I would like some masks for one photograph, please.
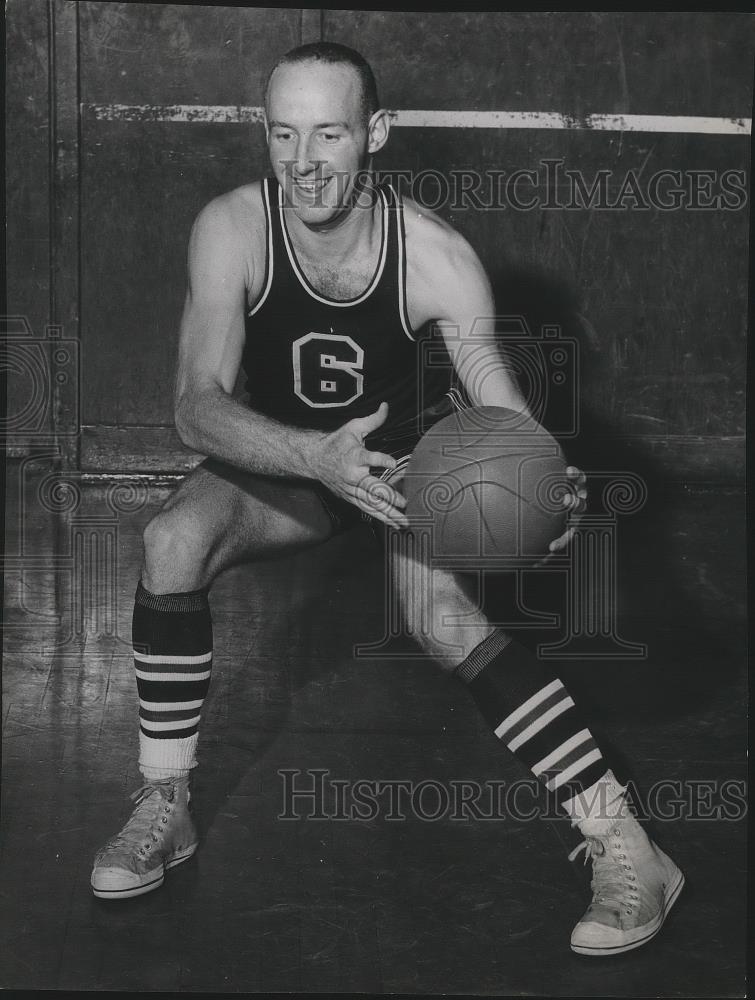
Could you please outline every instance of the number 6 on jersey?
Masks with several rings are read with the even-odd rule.
[[[364,351],[348,336],[312,332],[294,341],[292,345],[292,354],[295,394],[312,408],[345,407],[358,398],[363,393],[363,375]]]

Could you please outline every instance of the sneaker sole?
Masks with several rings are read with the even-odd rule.
[[[196,842],[179,855],[175,855],[167,861],[164,869],[155,878],[148,882],[119,889],[100,889],[95,887],[94,882],[90,882],[93,893],[96,897],[104,899],[121,899],[132,898],[153,891],[161,886],[165,879],[165,871],[191,858],[197,850],[198,844]]]
[[[679,870],[677,879],[666,887],[663,907],[655,919],[648,924],[644,934],[640,937],[627,943],[606,947],[571,945],[572,950],[576,953],[591,956],[605,956],[623,953],[642,946],[658,934],[671,908],[677,900],[685,882],[684,874]]]

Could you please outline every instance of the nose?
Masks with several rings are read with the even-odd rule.
[[[295,175],[303,177],[316,172],[321,161],[311,159],[309,155],[310,151],[310,136],[306,134],[301,134],[297,143],[294,167]]]

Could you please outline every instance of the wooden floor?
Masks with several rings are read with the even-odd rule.
[[[93,899],[88,883],[93,853],[124,821],[140,778],[135,764],[137,699],[129,646],[132,600],[140,560],[140,530],[168,493],[160,487],[143,493],[89,485],[66,491],[29,466],[10,478],[7,516],[5,653],[3,671],[2,854],[0,858],[0,987],[91,991],[463,993],[569,996],[730,996],[744,993],[745,820],[711,818],[725,783],[745,780],[744,497],[737,489],[669,488],[644,513],[624,521],[619,565],[622,637],[650,645],[647,661],[564,663],[563,678],[585,706],[614,758],[646,792],[663,780],[698,796],[697,818],[654,820],[655,836],[687,874],[688,886],[657,941],[633,953],[602,961],[571,954],[568,935],[589,900],[589,869],[566,860],[578,839],[563,819],[418,817],[358,819],[284,819],[284,770],[324,770],[327,781],[431,781],[424,808],[433,809],[432,788],[453,789],[453,782],[518,781],[528,776],[489,733],[465,690],[424,662],[403,657],[400,643],[387,648],[387,657],[353,657],[353,644],[379,642],[384,623],[383,561],[363,529],[293,558],[229,571],[211,592],[216,638],[215,674],[203,726],[194,798],[203,842],[196,858],[171,872],[162,890],[120,904]]]

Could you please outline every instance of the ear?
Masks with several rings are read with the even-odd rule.
[[[368,126],[368,152],[371,154],[378,152],[385,144],[388,138],[390,127],[390,116],[388,111],[384,109],[380,109],[371,116]]]

